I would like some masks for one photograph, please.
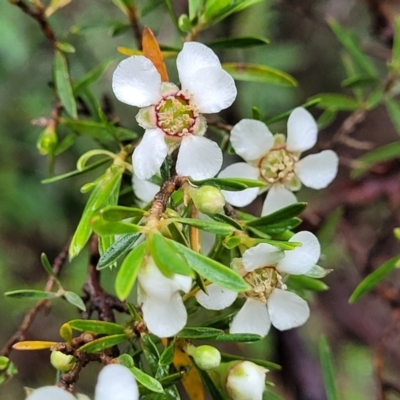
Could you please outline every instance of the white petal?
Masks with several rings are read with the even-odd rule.
[[[153,200],[156,193],[160,190],[160,186],[153,183],[147,180],[142,180],[138,178],[134,173],[133,175],[132,182],[135,195],[142,201],[146,203],[147,203]]]
[[[338,168],[338,156],[333,150],[325,150],[317,154],[309,155],[296,163],[296,173],[303,184],[314,189],[322,189],[329,185],[336,176]]]
[[[155,104],[161,99],[161,77],[151,61],[145,57],[141,56],[133,56],[120,62],[113,75],[112,86],[115,95],[120,101],[133,106],[143,107]]]
[[[151,297],[145,298],[142,306],[143,318],[150,332],[160,337],[170,337],[176,335],[179,331],[183,329],[186,324],[187,318],[187,312],[180,294],[176,293],[170,297],[168,301],[164,301]]]
[[[222,164],[222,151],[216,143],[204,137],[191,135],[183,138],[179,151],[176,166],[176,170],[179,175],[185,176],[189,176],[196,180],[208,179],[214,177],[220,169]]]
[[[243,119],[233,127],[231,131],[230,139],[232,146],[237,154],[247,161],[257,160],[262,157],[265,156],[273,145],[274,139],[272,134],[266,125],[260,121],[249,119]]]
[[[183,87],[185,87],[187,82],[191,80],[191,76],[196,70],[208,67],[216,67],[221,68],[221,64],[216,54],[209,48],[203,44],[196,42],[186,42],[183,46],[182,51],[178,54],[176,62],[179,75],[179,79]]]
[[[296,275],[300,275],[309,271],[317,262],[320,256],[321,251],[319,242],[315,235],[307,231],[303,231],[295,234],[288,242],[298,242],[302,243],[302,247],[297,247],[293,250],[285,251],[285,257],[278,263],[277,268],[280,272]]]
[[[316,122],[312,115],[305,109],[301,107],[298,107],[293,110],[290,115],[287,124],[287,143],[286,148],[290,151],[302,152],[311,148],[314,146],[317,140],[318,131],[318,127]]]
[[[244,162],[239,162],[241,163],[236,163],[229,166],[220,172],[218,176],[220,178],[242,178],[249,179],[258,180],[259,176],[259,170],[256,168]],[[254,201],[257,196],[259,192],[259,188],[251,188],[241,191],[229,191],[223,190],[222,193],[224,194],[226,201],[235,206],[239,207],[243,207],[249,204]]]
[[[296,294],[291,292],[286,291],[279,289],[275,289],[270,296],[267,302],[268,311],[272,322],[273,326],[282,331],[300,326],[306,322],[310,315],[310,311],[307,302]]]
[[[245,303],[239,312],[236,314],[230,327],[230,333],[250,333],[257,334],[263,336],[267,335],[271,324],[269,315],[266,306],[260,302],[249,298]]]
[[[135,173],[139,179],[149,179],[158,172],[168,152],[168,148],[164,138],[164,133],[158,129],[147,129],[140,143],[135,149],[132,157],[134,174]]]
[[[256,246],[250,248],[246,250],[243,254],[243,264],[246,271],[250,272],[263,267],[270,266],[275,266],[279,261],[283,259],[285,255],[284,252],[276,247],[266,243],[261,243]]]
[[[212,310],[222,310],[230,306],[234,302],[237,297],[238,293],[221,287],[216,284],[211,284],[207,286],[207,290],[208,294],[200,290],[196,293],[196,299],[204,308]]]
[[[182,90],[193,96],[193,102],[201,113],[215,113],[227,108],[233,103],[237,95],[237,91],[234,80],[231,75],[219,67],[207,67],[194,71],[182,84]]]
[[[118,364],[109,364],[103,368],[99,374],[95,392],[95,400],[139,400],[139,393],[138,386],[134,377],[130,370],[125,366]]]
[[[269,190],[265,199],[263,206],[261,215],[263,216],[271,214],[274,212],[297,202],[296,196],[289,190],[282,185],[278,184],[274,184]]]
[[[35,390],[28,396],[26,400],[76,400],[76,398],[70,393],[65,390],[60,388],[56,386],[45,386]]]

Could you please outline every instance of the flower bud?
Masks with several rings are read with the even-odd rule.
[[[225,204],[225,199],[223,195],[219,189],[215,187],[205,185],[194,191],[194,193],[192,196],[193,201],[197,209],[201,212],[205,214],[215,214],[221,212]]]
[[[218,367],[221,361],[221,355],[219,351],[215,347],[207,345],[203,345],[198,347],[191,345],[186,350],[188,354],[192,357],[198,367],[203,370],[206,370]]]
[[[263,393],[265,388],[265,374],[268,370],[249,361],[236,362],[229,370],[226,381],[226,390],[232,400],[262,400]]]
[[[66,372],[70,371],[73,367],[75,363],[76,359],[71,355],[67,355],[59,351],[52,351],[51,354],[50,361],[54,368],[55,368],[60,371],[65,372]]]

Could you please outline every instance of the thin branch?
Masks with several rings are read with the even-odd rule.
[[[131,25],[132,30],[136,40],[138,49],[141,50],[142,48],[142,31],[139,25],[138,16],[136,8],[134,4],[131,5],[131,6],[127,8],[128,17]]]

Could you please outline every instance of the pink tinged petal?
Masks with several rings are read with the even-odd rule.
[[[261,243],[256,246],[250,248],[246,250],[243,254],[243,264],[246,271],[249,272],[268,266],[275,266],[279,261],[283,259],[285,255],[283,251],[278,249],[278,248],[266,243]]]
[[[325,150],[317,154],[309,155],[296,163],[296,173],[303,184],[313,189],[320,189],[324,188],[330,184],[337,174],[339,160],[337,154],[331,150]]]
[[[243,119],[233,127],[231,131],[230,139],[232,146],[237,154],[247,161],[257,160],[266,155],[273,145],[274,141],[274,137],[265,124],[257,120],[247,119]]]
[[[109,364],[103,368],[99,374],[95,392],[95,400],[139,400],[139,393],[138,386],[134,377],[130,370],[125,366],[118,364]]]
[[[152,62],[148,59],[142,56],[133,56],[120,62],[113,75],[112,83],[112,87],[115,95],[120,101],[133,106],[143,107],[155,104],[161,99],[161,78]]]
[[[67,391],[56,386],[45,386],[35,390],[28,396],[26,400],[77,400],[72,394]]]
[[[317,140],[318,131],[318,127],[316,122],[312,115],[305,109],[301,107],[298,107],[293,110],[290,115],[287,124],[287,148],[289,151],[302,152],[311,148],[314,146]]]
[[[236,314],[230,327],[230,333],[250,333],[257,334],[261,336],[266,336],[269,331],[271,323],[269,315],[266,306],[260,302],[254,299],[248,298],[245,303],[239,312]]]
[[[191,77],[194,72],[205,67],[214,67],[221,68],[221,64],[216,54],[208,47],[198,42],[186,42],[183,46],[182,51],[178,54],[176,62],[180,81],[183,87],[186,88],[186,83],[191,80]]]
[[[265,199],[263,206],[261,215],[263,216],[271,214],[276,211],[288,206],[297,202],[296,196],[289,190],[282,185],[278,184],[274,184],[269,190]]]
[[[285,251],[285,257],[278,263],[277,268],[279,272],[295,275],[299,275],[307,273],[318,261],[320,256],[321,250],[319,242],[315,235],[307,231],[303,231],[295,234],[288,242],[298,242],[302,243],[302,247],[297,247],[293,250]]]
[[[175,292],[166,302],[156,298],[146,297],[142,305],[143,318],[150,332],[160,337],[170,337],[176,335],[179,331],[183,329],[186,324],[187,318],[187,312],[180,294]]]
[[[164,133],[158,129],[147,129],[141,141],[134,151],[132,159],[133,159],[133,170],[139,179],[148,179],[155,175],[159,170],[168,152],[168,148],[164,138]]]
[[[216,143],[204,137],[191,135],[183,138],[179,151],[177,160],[176,169],[177,173],[182,176],[189,176],[196,180],[208,179],[214,177],[220,169],[222,164],[222,151]]]
[[[309,307],[306,301],[294,293],[279,289],[275,289],[268,299],[267,304],[268,310],[273,326],[282,331],[298,327],[304,324],[309,317],[310,313]]]
[[[140,179],[134,174],[132,179],[133,189],[136,196],[142,201],[146,203],[147,203],[153,200],[156,193],[160,190],[160,186],[153,183],[149,181]]]
[[[200,290],[196,294],[196,298],[199,304],[205,308],[211,310],[222,310],[230,306],[236,300],[238,293],[227,289],[222,288],[215,284],[211,284],[207,286],[207,293]]]
[[[246,163],[242,162],[240,163],[236,163],[229,166],[220,172],[218,176],[220,178],[243,178],[247,179],[258,180],[259,176],[259,170],[256,168]],[[239,207],[243,207],[253,202],[257,196],[259,192],[259,188],[251,188],[241,191],[231,191],[221,190],[227,202],[235,206]]]

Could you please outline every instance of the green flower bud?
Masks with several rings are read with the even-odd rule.
[[[221,212],[225,204],[225,199],[223,195],[219,189],[215,187],[205,185],[194,191],[194,193],[192,196],[193,201],[197,209],[201,212],[205,214],[215,214]]]
[[[71,355],[67,355],[59,351],[52,351],[51,354],[50,361],[54,368],[58,370],[63,372],[67,372],[71,370],[75,364],[76,358]]]
[[[203,345],[198,347],[191,345],[186,350],[188,354],[192,357],[198,367],[203,370],[206,370],[218,367],[221,361],[221,355],[219,351],[215,347],[207,345]]]

